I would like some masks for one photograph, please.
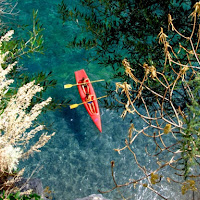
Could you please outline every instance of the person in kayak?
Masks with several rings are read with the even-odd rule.
[[[84,78],[84,76],[81,81],[83,83],[81,85],[83,90],[85,93],[85,94],[89,93],[89,87],[87,83],[88,83],[88,78]]]
[[[88,105],[92,113],[93,113],[97,112],[95,110],[94,102],[93,101],[93,97],[95,96],[88,94],[90,93],[86,93],[86,98],[85,98]]]

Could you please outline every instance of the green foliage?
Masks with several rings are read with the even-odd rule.
[[[193,5],[193,1],[183,1],[179,0],[175,3],[168,0],[157,1],[151,0],[147,1],[141,0],[111,0],[80,0],[80,5],[77,5],[73,8],[69,7],[65,0],[62,0],[58,7],[59,12],[63,22],[67,21],[72,21],[81,29],[78,33],[68,45],[71,48],[84,48],[91,51],[91,55],[88,56],[88,61],[97,61],[101,66],[113,68],[114,78],[121,81],[126,81],[127,83],[131,83],[131,79],[122,72],[123,68],[121,61],[126,57],[134,68],[136,76],[140,79],[144,73],[141,64],[145,62],[150,65],[154,65],[159,72],[165,61],[161,53],[163,47],[157,42],[157,36],[160,31],[160,27],[163,27],[164,31],[168,29],[167,17],[169,13],[174,17],[174,24],[177,28],[181,32],[187,35],[191,29],[190,19],[188,17],[190,13],[190,9]],[[176,107],[180,106],[184,108],[187,105],[181,103],[180,98],[184,98],[188,104],[189,102],[188,96],[184,93],[179,93],[179,99],[175,96],[173,100]],[[175,50],[179,48],[179,38],[172,33],[169,37],[171,44]],[[147,90],[143,94],[148,106],[151,107],[153,98]],[[159,84],[156,81],[148,80],[148,85],[156,91],[160,92]],[[116,108],[116,102],[111,100],[109,102],[105,100],[105,106],[108,108]],[[106,88],[111,97],[115,97],[113,87],[107,85]],[[180,59],[183,64],[187,64],[186,56],[182,56]],[[174,78],[169,71],[168,77],[169,79]],[[182,45],[188,46],[188,42],[183,41]],[[136,106],[141,106],[142,102],[138,101]],[[123,100],[126,96],[122,95],[119,97]],[[133,88],[137,90],[137,85],[133,85]],[[182,88],[181,83],[178,87]],[[166,66],[166,70],[168,70],[168,66]]]
[[[38,84],[43,87],[43,90],[39,93],[33,98],[30,106],[29,109],[31,109],[35,104],[40,102],[44,100],[43,97],[43,93],[48,90],[47,89],[51,88],[55,88],[57,83],[57,80],[53,79],[51,79],[52,75],[52,72],[47,73],[43,72],[41,72],[34,74],[30,75],[26,74],[20,74],[17,80],[17,88],[20,86],[25,84],[31,81],[35,80],[35,84]],[[70,101],[69,99],[63,100],[58,100],[54,98],[52,98],[52,101],[42,110],[45,112],[49,110],[52,110],[59,109],[68,105]],[[12,95],[12,94],[17,92],[17,90],[15,88],[14,90],[10,90],[9,94]]]
[[[24,195],[20,195],[20,194],[19,190],[17,193],[13,194],[12,193],[10,194],[6,197],[5,195],[5,191],[4,191],[0,193],[0,200],[4,200],[6,198],[8,200],[42,200],[40,196],[36,194]]]
[[[31,55],[35,53],[43,53],[44,46],[43,45],[44,40],[43,39],[43,26],[40,22],[38,15],[38,11],[33,11],[33,21],[32,30],[28,30],[28,38],[24,38],[20,39],[20,37],[13,38],[13,39],[7,42],[3,42],[2,46],[0,48],[3,53],[9,51],[9,53],[6,58],[5,64],[3,65],[4,69],[9,64],[24,58],[25,55],[31,59]],[[17,88],[25,84],[34,80],[36,84],[40,84],[44,88],[32,101],[30,108],[35,104],[41,102],[43,99],[43,94],[47,89],[51,88],[55,88],[58,81],[52,78],[52,72],[41,72],[30,75],[30,73],[27,73],[22,70],[19,70],[23,67],[18,64],[14,66],[13,71],[9,74],[8,78],[15,79],[15,87],[10,88],[6,95],[6,99],[2,100],[1,109],[6,105],[5,103],[11,96],[17,92]],[[60,101],[56,100],[53,98],[52,102],[44,110],[52,110],[60,108],[63,106],[67,106],[69,102],[69,99]],[[28,27],[25,27],[25,30],[20,30],[24,33]],[[20,32],[18,26],[16,31]]]
[[[193,90],[193,97],[191,105],[187,105],[189,109],[187,116],[185,119],[186,128],[185,128],[181,145],[182,145],[182,155],[184,167],[184,172],[185,170],[184,176],[186,179],[189,174],[191,169],[194,165],[200,164],[199,160],[195,157],[200,155],[200,75],[198,74],[193,81],[190,81],[190,85],[192,86]]]
[[[127,0],[123,1],[119,0],[103,0],[99,1],[89,0],[80,0],[80,6],[76,5],[74,9],[70,8],[64,0],[62,0],[58,7],[63,22],[70,20],[77,22],[78,26],[80,27],[83,34],[80,37],[80,31],[78,34],[70,44],[71,47],[82,47],[87,49],[94,48],[96,53],[96,58],[105,66],[110,65],[116,69],[120,68],[121,62],[124,58],[126,56],[130,63],[139,69],[139,63],[147,62],[153,60],[158,64],[162,64],[163,57],[160,53],[161,48],[157,43],[156,38],[161,26],[166,30],[168,26],[167,21],[167,16],[169,12],[176,18],[176,22],[175,26],[179,28],[184,28],[188,33],[188,29],[185,19],[189,22],[187,18],[190,11],[184,8],[184,4],[189,3],[186,1],[178,1],[176,5],[170,1],[156,1],[152,0],[148,1],[139,0]],[[83,36],[87,34],[87,36]]]
[[[8,42],[3,42],[3,44],[1,48],[2,52],[7,52],[5,51],[10,50],[9,55],[7,58],[7,62],[11,62],[15,61],[25,55],[29,57],[30,57],[30,54],[35,53],[43,53],[44,46],[43,45],[44,40],[43,39],[42,31],[44,30],[41,25],[38,16],[37,18],[38,12],[39,11],[33,11],[33,21],[32,30],[29,30],[27,34],[28,35],[29,35],[28,39],[22,38],[24,39],[17,38],[12,40]],[[24,32],[26,30],[20,30]]]

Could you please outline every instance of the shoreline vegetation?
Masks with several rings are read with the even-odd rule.
[[[180,37],[179,44],[179,49],[171,47],[168,37],[164,32],[162,26],[158,38],[158,42],[163,45],[165,60],[163,67],[158,70],[154,65],[143,64],[144,75],[142,79],[138,78],[133,68],[126,58],[122,62],[126,75],[132,79],[131,85],[126,82],[120,83],[116,83],[116,94],[125,94],[126,98],[126,102],[118,100],[125,108],[121,116],[123,119],[128,114],[135,114],[144,121],[146,125],[140,130],[136,130],[133,123],[131,123],[128,134],[124,147],[114,150],[121,154],[125,150],[129,150],[132,155],[139,170],[143,172],[144,176],[139,179],[133,180],[123,184],[118,184],[116,180],[117,173],[115,170],[115,162],[111,160],[111,168],[113,181],[115,186],[109,190],[105,191],[98,190],[103,194],[111,191],[134,184],[135,189],[139,185],[149,189],[163,199],[170,199],[165,195],[163,195],[159,188],[160,184],[167,181],[168,184],[179,185],[182,195],[185,195],[188,191],[192,191],[190,198],[197,199],[200,197],[199,188],[199,179],[200,173],[199,169],[200,163],[200,105],[200,64],[198,51],[200,38],[199,31],[198,18],[200,15],[200,1],[194,5],[194,10],[189,16],[193,22],[190,35],[187,36],[177,30],[174,25],[172,16],[169,13],[168,18],[169,28]],[[133,144],[140,135],[144,135],[148,138],[152,138],[155,146],[155,150],[154,154],[148,152],[148,147],[145,148],[146,154],[156,160],[158,166],[157,169],[150,169],[146,166],[140,164],[141,160],[134,149]],[[186,93],[190,101],[185,108],[178,107],[173,103],[174,97],[178,93]],[[150,91],[155,109],[151,110],[143,97],[145,90]],[[148,85],[149,78],[159,85],[160,92],[156,91],[154,85]],[[137,101],[142,101],[145,113],[141,113],[137,106]],[[187,64],[181,61],[182,56],[188,57]],[[189,45],[183,47],[184,40],[188,41]],[[163,173],[165,168],[173,174]],[[123,199],[126,199],[120,191],[119,193]],[[132,93],[136,93],[135,98],[132,98]],[[184,86],[183,91],[180,87],[181,83]],[[169,76],[169,74],[174,77],[172,80]],[[136,87],[136,91],[132,89]]]
[[[25,168],[17,172],[18,164],[21,159],[26,159],[35,152],[40,152],[40,150],[49,140],[56,133],[48,134],[43,132],[45,126],[40,124],[36,123],[37,118],[41,113],[43,108],[48,105],[52,101],[51,96],[46,100],[36,104],[30,108],[32,99],[35,95],[44,89],[39,84],[35,84],[35,80],[23,85],[17,90],[16,94],[8,95],[15,80],[7,78],[9,74],[17,64],[16,62],[6,65],[5,61],[8,56],[10,52],[6,51],[4,54],[1,49],[0,56],[0,99],[1,103],[0,126],[1,133],[0,138],[0,186],[3,198],[11,198],[13,193],[14,195],[19,196],[19,191],[23,190],[23,186],[20,188],[15,185],[22,179]],[[9,42],[11,38],[15,31],[9,30],[5,35],[1,37],[0,42],[0,47],[2,47],[2,43]],[[37,142],[30,146],[29,142],[30,142],[38,132],[42,133]],[[33,196],[31,190],[27,190],[20,194],[30,196],[30,200]]]
[[[40,74],[34,78],[21,73],[21,67],[18,63],[18,60],[25,55],[42,51],[42,47],[43,39],[41,33],[42,29],[37,18],[37,12],[33,12],[33,29],[28,40],[21,40],[12,39],[14,32],[13,30],[9,30],[8,24],[1,21],[0,53],[0,133],[0,199],[33,199],[37,200],[46,198],[40,186],[40,195],[34,193],[40,185],[39,181],[35,181],[30,177],[24,180],[23,175],[25,167],[19,171],[18,166],[20,160],[27,159],[35,152],[40,152],[42,147],[48,142],[51,137],[55,135],[55,132],[48,134],[45,130],[45,125],[39,124],[38,117],[47,105],[51,110],[52,104],[52,98],[50,97],[46,99],[41,98],[43,93],[47,87],[55,85],[54,81],[47,86],[41,86],[43,81],[47,79],[48,75]],[[15,16],[18,13],[14,13],[17,3],[14,5],[8,1],[1,1],[0,5],[1,9],[1,17],[7,18]],[[40,133],[38,140],[33,143],[33,138]]]

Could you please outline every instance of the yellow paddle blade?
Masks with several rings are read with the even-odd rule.
[[[78,104],[72,104],[71,106],[70,104],[70,109],[73,109],[78,107],[80,105]]]
[[[67,88],[72,88],[70,87],[75,86],[71,84],[68,84],[64,85],[65,90]]]

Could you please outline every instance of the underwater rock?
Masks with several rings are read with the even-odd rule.
[[[106,199],[100,194],[93,194],[87,197],[75,199],[76,200],[108,200],[110,199]]]
[[[22,192],[32,189],[33,191],[33,193],[35,193],[39,195],[44,200],[49,200],[49,199],[45,197],[44,192],[43,186],[41,180],[36,178],[31,179],[27,179],[23,178],[18,182],[17,181],[16,186],[23,189],[19,190]]]

